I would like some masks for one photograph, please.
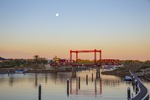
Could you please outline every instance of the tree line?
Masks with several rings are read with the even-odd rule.
[[[6,59],[0,62],[0,66],[1,68],[4,67],[16,67],[17,66],[18,67],[22,65],[26,65],[39,64],[46,64],[47,63],[47,59],[43,57],[38,56],[40,55],[35,55],[34,54],[33,59]]]

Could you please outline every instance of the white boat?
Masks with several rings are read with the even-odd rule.
[[[130,76],[125,76],[124,80],[127,81],[132,81],[132,77]]]

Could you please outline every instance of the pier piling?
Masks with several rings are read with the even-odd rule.
[[[79,78],[79,91],[80,89],[80,76]]]
[[[41,84],[39,84],[39,88],[38,95],[38,100],[41,100]]]
[[[67,79],[67,96],[69,96],[69,79]]]
[[[127,91],[127,99],[130,100],[131,98],[130,86],[129,88],[128,86]]]
[[[88,75],[86,75],[86,85],[88,85]]]

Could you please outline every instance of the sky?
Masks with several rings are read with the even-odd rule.
[[[111,58],[124,60],[129,59],[146,61],[144,60],[150,60],[150,0],[0,0],[0,56],[6,58],[33,58],[34,55],[38,55],[49,59],[55,56],[68,59],[70,50],[91,50],[95,49],[102,50],[102,58]],[[87,54],[79,54],[79,58],[84,59],[93,59],[94,54]],[[73,57],[76,55],[74,53]]]

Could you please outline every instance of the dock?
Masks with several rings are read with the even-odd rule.
[[[138,85],[138,91],[136,95],[132,98],[129,100],[149,100],[149,94],[147,89],[143,84],[139,78],[132,72],[130,70],[130,73],[132,77],[133,80],[137,80],[137,85],[138,83],[137,87]]]

